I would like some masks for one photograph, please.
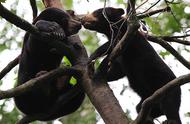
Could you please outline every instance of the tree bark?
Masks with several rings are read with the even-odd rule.
[[[60,8],[58,9],[63,9],[63,5],[61,4],[60,0],[42,0],[44,4],[44,5],[46,8],[51,7]]]

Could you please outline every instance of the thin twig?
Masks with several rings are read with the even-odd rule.
[[[176,17],[173,11],[171,10],[170,12],[173,17],[175,21],[178,25],[179,27],[184,28],[182,27],[181,26],[181,25],[179,21]],[[167,0],[164,0],[167,6],[169,7],[170,2],[169,4]],[[184,31],[183,30],[183,32],[184,32]]]
[[[135,7],[135,1],[133,0],[131,0],[127,3],[129,3],[131,8],[130,10],[131,12],[130,11],[131,15],[128,18],[128,27],[126,32],[121,39],[114,48],[109,56],[109,60],[112,61],[119,55],[120,55],[121,52],[123,52],[129,43],[131,38],[133,37],[136,31],[138,31],[138,29],[140,26],[138,20],[136,16]],[[129,42],[124,42],[127,41]]]
[[[104,7],[102,13],[104,17],[109,24],[110,31],[111,35],[111,37],[109,43],[110,41],[110,46],[109,47],[105,53],[103,55],[107,53],[111,48],[112,45],[113,47],[114,41],[114,31],[111,23],[108,17],[107,18],[107,14],[105,10],[107,9],[105,9],[106,7],[106,0],[105,0],[104,5]]]
[[[146,13],[147,12],[156,5],[162,0],[158,0],[157,2],[153,4],[153,5],[143,12],[141,13]]]
[[[137,7],[136,6],[136,11],[138,9],[146,3],[149,1],[147,0],[142,3]]]
[[[170,12],[171,10],[171,8],[170,7],[166,7],[166,8],[161,9],[153,11],[152,11],[145,13],[144,13],[140,15],[138,14],[137,18],[138,16],[138,19],[142,19],[148,17],[149,17],[158,13],[163,12]]]

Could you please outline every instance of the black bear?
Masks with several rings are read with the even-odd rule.
[[[140,111],[142,102],[159,88],[160,88],[167,83],[172,80],[176,78],[172,71],[170,69],[163,61],[141,33],[137,31],[125,50],[111,65],[110,69],[107,73],[107,80],[111,81],[119,79],[125,76],[127,76],[130,85],[133,90],[141,97],[141,101],[139,103],[136,108],[138,113]],[[96,58],[106,54],[110,55],[109,54],[113,48],[122,37],[127,29],[127,23],[126,19],[122,16],[125,10],[118,8],[107,7],[96,10],[90,14],[88,14],[82,18],[82,24],[85,28],[99,32],[105,34],[108,38],[109,41],[97,49],[94,54],[90,57],[90,60],[96,59]],[[180,88],[175,88],[169,93],[165,95],[162,99],[160,103],[156,103],[151,110],[150,115],[151,116],[146,119],[145,124],[153,124],[153,119],[161,115],[166,115],[167,119],[164,123],[175,124],[182,124],[179,115],[179,110],[181,99],[181,92]],[[104,69],[107,69],[108,58],[105,58],[98,68],[96,75],[105,75]]]
[[[81,26],[81,22],[75,20],[66,12],[62,10],[55,8],[48,8],[41,13],[34,21],[33,23],[39,30],[39,31],[48,33],[57,34],[58,38],[52,40],[48,38],[46,42],[42,41],[45,40],[32,34],[26,33],[24,40],[24,43],[19,64],[18,81],[18,85],[20,85],[31,79],[36,77],[51,70],[58,68],[60,66],[62,59],[64,55],[57,52],[52,46],[48,45],[48,42],[57,42],[59,37],[66,37],[76,33],[80,30]],[[34,90],[26,92],[26,93],[14,98],[15,102],[18,109],[25,114],[30,116],[38,114],[44,115],[48,113],[50,114],[39,120],[43,121],[52,120],[73,112],[79,108],[83,101],[85,94],[81,87],[79,83],[73,86],[68,83],[70,78],[68,79],[63,76],[57,79],[48,81]],[[74,89],[74,92],[69,97],[67,93]],[[67,42],[67,37],[66,39],[60,42]],[[66,100],[70,97],[68,101]]]

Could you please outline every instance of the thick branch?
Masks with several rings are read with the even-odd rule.
[[[119,103],[115,97],[112,90],[111,90],[106,82],[106,80],[100,79],[93,80],[89,77],[87,73],[85,72],[83,76],[82,75],[83,85],[85,90],[91,101],[101,116],[106,124],[129,124],[129,122],[122,109]]]
[[[148,40],[159,44],[167,50],[180,61],[183,65],[189,69],[190,69],[190,63],[182,56],[169,44],[167,42],[160,38],[148,35],[147,38]]]
[[[18,56],[5,67],[0,73],[0,80],[13,68],[17,65],[19,61],[20,55]]]
[[[74,37],[76,38],[70,38],[69,43],[72,43],[76,45],[73,45],[75,49],[73,49],[75,61],[75,63],[79,70],[81,70],[81,77],[77,77],[80,83],[81,82],[84,89],[90,99],[92,103],[100,114],[106,124],[127,124],[129,123],[126,118],[125,115],[120,106],[112,91],[107,84],[106,80],[96,79],[97,80],[92,80],[93,74],[92,69],[93,71],[93,67],[87,65],[88,59],[88,57],[84,46],[83,46],[81,41],[79,37]]]
[[[144,118],[146,118],[148,115],[148,113],[151,107],[155,102],[159,102],[164,95],[165,94],[166,94],[172,90],[173,89],[177,87],[179,87],[184,84],[190,82],[190,74],[186,74],[188,75],[184,75],[177,78],[171,81],[165,85],[161,88],[156,91],[155,91],[153,95],[149,97],[143,102],[141,110],[137,117],[133,123],[134,124],[141,124],[143,122]]]
[[[79,72],[76,69],[72,68],[68,68],[64,67],[66,68],[60,68],[53,70],[48,73],[36,78],[30,80],[25,83],[14,88],[6,91],[0,91],[0,99],[10,98],[13,97],[18,96],[25,93],[26,92],[32,90],[37,87],[39,87],[39,85],[41,85],[49,80],[51,80],[59,77],[63,75],[73,75],[78,76]]]
[[[51,38],[54,39],[59,37],[54,36],[56,35],[51,33],[40,32],[36,27],[25,20],[19,17],[8,10],[0,3],[0,16],[1,16],[5,19],[11,23],[24,30],[29,32],[30,33],[34,34],[42,38],[47,38],[47,39]]]
[[[74,37],[76,38],[71,38],[69,42],[75,42],[76,49],[75,50],[73,49],[74,52],[75,62],[77,65],[79,70],[81,70],[81,75],[83,76],[76,78],[81,82],[84,89],[90,99],[92,103],[95,107],[105,122],[107,124],[128,124],[129,122],[126,118],[124,113],[121,107],[118,102],[109,86],[107,85],[107,81],[105,80],[98,79],[94,80],[91,78],[93,74],[92,69],[93,71],[93,67],[87,65],[88,59],[88,57],[85,48],[82,44],[79,37]]]
[[[39,33],[37,29],[34,25],[32,25],[28,22],[21,18],[17,16],[8,10],[0,3],[0,16],[1,16],[8,21],[13,24],[22,29],[26,31],[31,31],[29,32],[36,34],[34,33]]]
[[[132,12],[133,14],[136,13],[135,8],[135,6],[136,0],[128,0],[127,14],[130,15]]]

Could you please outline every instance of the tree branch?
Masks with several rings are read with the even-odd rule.
[[[31,33],[45,39],[46,38],[49,39],[49,38],[56,39],[54,38],[59,38],[59,36],[56,36],[56,34],[41,32],[37,29],[37,27],[31,24],[25,20],[19,17],[8,10],[0,3],[0,16],[2,17],[11,23],[24,30],[29,32],[30,33]],[[43,40],[45,41],[47,40]]]
[[[133,13],[133,14],[136,13],[135,8],[135,6],[136,0],[128,0],[127,13],[129,15]]]
[[[153,5],[143,12],[144,13],[148,12],[148,11],[160,2],[162,0],[157,0],[159,1],[155,1],[157,2],[153,4]]]
[[[161,39],[162,37],[162,39],[167,41],[168,42],[174,42],[179,43],[185,45],[190,45],[190,41],[178,39],[176,38],[181,38],[188,37],[188,35],[183,35],[185,36],[160,36]]]
[[[82,85],[90,100],[101,116],[106,124],[128,124],[129,122],[125,116],[125,115],[122,109],[109,86],[107,85],[107,81],[103,79],[92,79],[94,73],[92,72],[93,68],[91,65],[88,65],[88,58],[85,47],[83,45],[79,37],[74,37],[76,38],[71,38],[68,43],[75,42],[78,44],[73,46],[77,46],[74,53],[75,63],[78,65],[76,65],[81,72],[81,74],[82,76],[77,78],[78,81],[82,83]]]
[[[12,67],[13,68],[17,65],[19,61],[20,55],[16,57],[13,61],[9,62],[9,63],[0,73],[0,81],[11,69],[12,71]]]
[[[183,65],[189,69],[190,69],[190,63],[182,56],[175,50],[172,46],[162,39],[154,36],[147,35],[147,39],[150,41],[160,44],[161,46],[167,50],[180,61]]]
[[[159,36],[162,38],[185,38],[190,36],[190,34],[185,34],[187,35],[175,36]]]
[[[37,17],[38,11],[36,3],[36,0],[30,0],[30,4],[33,12],[33,20]]]
[[[8,10],[0,3],[0,16],[2,17],[11,23],[22,29],[26,31],[30,31],[30,33],[38,34],[39,32],[37,28],[33,25],[32,25],[28,22],[21,18],[17,16]]]
[[[138,115],[134,122],[131,124],[142,124],[142,123],[144,119],[145,118],[147,117],[149,112],[152,105],[153,104],[156,102],[159,102],[164,95],[165,94],[166,94],[172,90],[173,89],[177,87],[179,87],[184,84],[190,82],[190,74],[186,74],[186,75],[181,76],[171,81],[162,87],[158,89],[158,90],[154,92],[152,96],[148,97],[142,104],[142,106],[141,110]]]
[[[35,88],[40,86],[38,85],[41,85],[49,80],[51,80],[59,77],[65,75],[73,75],[78,76],[79,72],[79,71],[74,68],[71,68],[66,67],[62,68],[59,68],[51,71],[43,75],[32,79],[23,84],[16,87],[12,89],[4,91],[0,91],[0,99],[2,99],[14,97],[18,96],[25,93],[26,92],[27,92],[34,89]]]
[[[167,7],[165,8],[153,11],[148,12],[146,13],[142,13],[137,15],[138,19],[142,19],[148,17],[149,17],[158,13],[163,12],[170,12],[171,10],[171,8],[169,7]]]
[[[86,91],[87,95],[89,96],[90,100],[93,104],[103,119],[106,124],[129,124],[129,121],[125,115],[118,101],[115,97],[112,90],[110,88],[108,84],[106,83],[107,81],[103,79],[98,79],[92,80],[88,75],[86,70],[82,77],[83,82],[83,86]]]

